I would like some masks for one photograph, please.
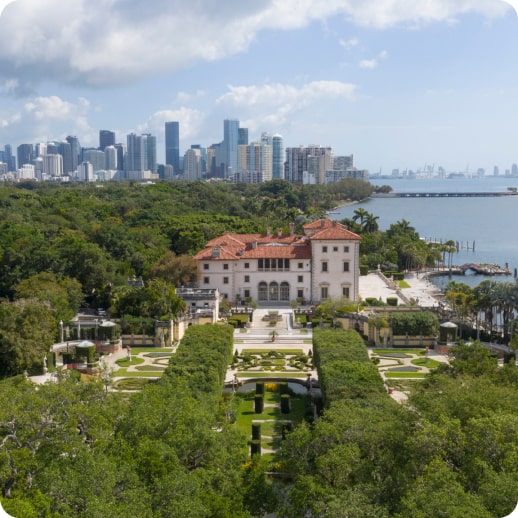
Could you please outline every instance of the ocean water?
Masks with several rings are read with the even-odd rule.
[[[391,224],[404,219],[410,222],[422,238],[442,242],[452,240],[459,243],[459,252],[453,256],[453,263],[458,266],[467,263],[488,263],[503,266],[507,264],[513,273],[518,267],[518,195],[509,197],[433,198],[376,198],[339,208],[330,217],[339,220],[352,217],[355,210],[361,207],[379,217],[378,223],[381,230],[386,230]],[[399,193],[412,192],[504,192],[509,187],[518,187],[518,178],[487,177],[478,179],[389,180],[383,179],[374,179],[370,182],[376,185],[391,185],[394,191]],[[487,278],[498,281],[514,281],[514,276],[494,276],[467,275],[451,277],[456,281],[474,285]],[[441,277],[433,281],[440,287],[449,281],[448,277]]]

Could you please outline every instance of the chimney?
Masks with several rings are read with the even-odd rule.
[[[277,230],[278,236],[280,239],[282,236],[282,228],[279,227]]]
[[[266,232],[266,236],[269,237],[270,237],[271,233],[271,228],[269,227],[267,227]]]
[[[257,241],[253,241],[252,244],[252,249],[256,249],[257,247]]]
[[[337,221],[335,220],[332,221],[332,226],[335,227],[337,226]]]
[[[325,220],[323,219],[319,220],[321,221],[321,228],[324,228],[325,226]]]
[[[212,251],[212,258],[219,258],[220,256],[220,249],[218,248],[213,248]]]
[[[289,225],[290,231],[290,236],[293,236],[294,234],[295,223],[291,222]]]

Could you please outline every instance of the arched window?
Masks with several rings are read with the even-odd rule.
[[[259,282],[258,293],[258,300],[260,301],[264,301],[268,300],[268,290],[267,283],[265,282],[261,282],[260,284]]]
[[[272,301],[278,301],[279,299],[279,287],[278,283],[274,281],[270,283],[269,288],[269,300]]]
[[[282,282],[280,286],[280,300],[285,301],[289,301],[290,299],[290,287],[288,282]]]

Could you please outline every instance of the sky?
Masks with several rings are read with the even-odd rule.
[[[336,155],[354,154],[355,167],[389,174],[393,168],[418,170],[430,166],[457,172],[473,172],[482,166],[491,175],[496,164],[502,172],[518,160],[518,3],[493,0],[122,0],[0,0],[0,145],[45,142],[76,134],[83,146],[98,146],[99,129],[115,130],[118,142],[125,142],[128,132],[149,133],[157,136],[158,162],[164,162],[164,122],[179,121],[181,154],[192,144],[210,145],[223,140],[223,118],[240,119],[240,126],[249,128],[249,141],[258,139],[262,132],[281,133],[286,147],[314,144],[333,147]]]

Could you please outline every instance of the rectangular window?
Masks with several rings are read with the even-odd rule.
[[[203,280],[204,284],[209,284],[209,277],[204,277]]]
[[[333,252],[338,252],[338,247],[336,246],[333,247]]]
[[[224,284],[228,284],[229,282],[229,278],[227,277],[223,277],[223,282]]]
[[[303,283],[303,276],[301,275],[300,274],[297,278],[297,282],[302,283]]]
[[[259,270],[262,270],[264,267],[264,263],[263,259],[259,259],[258,262],[258,266]]]
[[[326,286],[322,287],[321,288],[321,299],[323,300],[328,298],[328,287],[324,287]]]
[[[349,287],[342,287],[342,295],[347,298],[349,298],[349,295],[350,291]]]
[[[349,246],[344,246],[344,252],[347,253],[349,252]]]
[[[350,271],[349,266],[349,262],[344,262],[343,265],[343,270],[344,272],[348,272]]]
[[[245,299],[250,298],[250,290],[246,289],[244,291],[244,295]]]
[[[328,249],[328,248],[327,246],[323,246],[322,248],[322,252],[325,253],[327,253]]]
[[[250,277],[249,275],[245,275],[244,280],[245,283],[249,283],[250,281]]]
[[[321,263],[322,265],[322,272],[328,272],[328,263],[326,261]]]
[[[204,263],[203,265],[203,269],[205,270],[209,270],[209,265],[208,263]]]
[[[229,265],[226,263],[223,264],[223,269],[226,270],[230,269],[229,268]]]
[[[244,263],[244,268],[247,269],[249,268],[250,264],[248,263]]]
[[[298,269],[302,269],[303,268],[303,264],[304,263],[300,262],[298,264]]]
[[[297,291],[297,298],[299,299],[303,299],[304,295],[303,296],[303,291],[304,290],[300,289],[298,290]]]

